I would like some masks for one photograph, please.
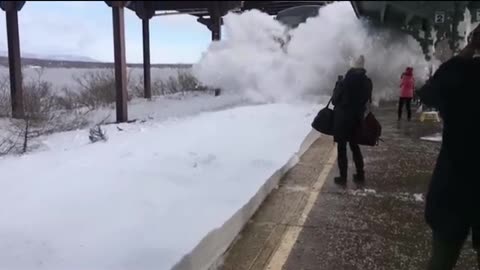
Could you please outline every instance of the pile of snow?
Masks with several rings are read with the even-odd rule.
[[[428,136],[421,137],[420,139],[425,141],[438,142],[442,142],[442,135],[441,133],[438,133]]]
[[[428,65],[425,59],[420,46],[412,37],[396,33],[372,31],[367,24],[357,19],[350,4],[346,2],[336,2],[320,9],[319,15],[289,32],[291,39],[284,49],[277,40],[287,40],[287,28],[266,14],[254,10],[239,14],[229,14],[224,17],[225,28],[227,39],[213,43],[194,68],[194,73],[203,84],[222,88],[237,93],[243,93],[254,100],[269,101],[286,101],[316,94],[330,94],[334,86],[338,75],[343,74],[348,70],[351,59],[363,54],[366,59],[366,69],[374,84],[374,94],[376,99],[397,97],[400,76],[407,66],[414,66],[417,79],[420,83],[426,75]]]
[[[177,94],[155,97],[151,100],[139,99],[134,99],[129,102],[128,111],[130,120],[138,122],[153,121],[163,121],[190,116],[194,116],[204,112],[218,111],[243,105],[253,104],[241,96],[235,95],[223,95],[215,97],[212,93],[196,92],[190,92],[183,94]],[[83,127],[92,127],[97,124],[104,123],[112,123],[116,121],[115,105],[109,106],[89,111],[87,108],[76,111],[68,111],[60,114],[52,120],[42,125],[49,127],[64,126],[63,130],[77,129]],[[18,122],[8,118],[0,118],[0,145],[4,138],[16,136],[24,124],[18,126]],[[29,139],[29,151],[36,151],[40,149],[45,149],[45,137],[35,138]],[[63,147],[63,144],[54,146],[60,142],[54,140],[50,147]],[[48,137],[63,137],[63,134],[52,134]],[[19,138],[18,144],[22,143],[24,138]],[[70,143],[67,139],[64,143],[67,145]]]
[[[413,194],[414,197],[416,202],[424,202],[425,198],[424,200],[424,195],[420,193],[416,194]]]
[[[45,144],[51,146],[49,150],[18,157],[7,157],[0,160],[0,260],[0,269],[116,269],[169,269],[196,246],[211,231],[222,226],[239,208],[246,204],[270,176],[290,159],[311,129],[309,123],[318,108],[305,105],[270,104],[242,107],[161,122],[151,122],[104,126],[110,140],[94,144],[88,142],[88,130],[63,133],[45,138]]]

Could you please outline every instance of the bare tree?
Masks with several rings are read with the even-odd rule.
[[[178,71],[177,76],[178,83],[179,87],[182,92],[192,91],[196,90],[199,83],[197,79],[193,75],[191,72],[183,71]]]
[[[91,143],[95,143],[101,141],[107,141],[107,139],[108,139],[105,131],[103,130],[102,129],[100,125],[97,125],[90,129],[89,136]]]
[[[116,101],[116,90],[115,77],[113,69],[107,69],[99,71],[85,73],[81,76],[74,76],[73,79],[79,87],[79,93],[77,97],[77,100],[80,105],[93,109],[112,104]],[[138,95],[140,86],[138,82],[134,79],[132,74],[133,70],[129,68],[127,76],[127,80],[128,100],[130,100],[136,95]]]
[[[0,117],[6,117],[10,115],[11,113],[10,97],[9,88],[9,81],[7,77],[8,76],[1,76],[0,79]]]
[[[115,102],[115,80],[113,70],[107,70],[103,71],[91,72],[86,73],[79,77],[75,77],[73,78],[80,87],[79,92],[78,100],[81,105],[94,109],[104,105],[109,104]]]
[[[12,132],[13,136],[19,138],[15,143],[22,145],[13,147],[18,153],[25,153],[29,151],[32,139],[45,135],[60,131],[66,131],[86,126],[87,121],[84,115],[72,111],[66,114],[64,109],[67,105],[60,106],[58,102],[59,98],[53,92],[52,84],[43,80],[43,69],[38,69],[36,77],[24,82],[24,105],[25,115],[23,119],[12,121],[14,131]],[[69,97],[72,101],[76,98]]]
[[[0,156],[2,156],[10,154],[14,150],[17,145],[16,141],[14,137],[6,137],[0,139]]]
[[[90,129],[89,134],[89,138],[91,142],[91,143],[95,143],[99,141],[107,141],[108,139],[106,132],[107,131],[102,130],[101,126],[106,123],[106,121],[110,118],[110,114],[103,119]]]

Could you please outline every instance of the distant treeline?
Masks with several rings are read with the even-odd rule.
[[[48,68],[114,68],[114,63],[96,62],[69,61],[57,60],[50,60],[27,58],[22,58],[22,66],[36,66]],[[157,68],[190,68],[193,66],[190,64],[153,64],[150,66]],[[8,57],[0,56],[0,66],[8,67]],[[141,64],[127,64],[128,67],[136,67],[140,68],[144,65],[140,63]]]

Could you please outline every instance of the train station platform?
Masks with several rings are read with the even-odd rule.
[[[243,230],[223,258],[222,270],[282,270],[405,269],[425,269],[430,255],[430,232],[424,220],[424,198],[440,146],[438,142],[424,141],[419,138],[441,132],[441,124],[433,122],[420,122],[418,114],[412,122],[403,121],[397,122],[395,104],[383,104],[374,111],[383,128],[383,141],[378,147],[362,147],[365,160],[366,180],[365,185],[357,186],[351,180],[354,166],[350,161],[349,168],[349,181],[346,189],[333,184],[333,179],[338,173],[336,162],[336,148],[332,138],[328,136],[321,136],[301,158],[300,162],[288,172],[280,182],[279,187],[272,192]],[[475,254],[469,241],[464,248],[457,269],[476,269]]]

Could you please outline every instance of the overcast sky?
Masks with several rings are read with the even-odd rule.
[[[112,11],[104,1],[78,2],[28,1],[19,13],[19,20],[21,51],[26,53],[41,54],[72,54],[90,57],[102,61],[113,61]],[[203,25],[195,21],[196,17],[185,15],[156,17],[150,21],[151,62],[156,63],[193,63],[199,59],[202,52],[206,50],[210,43],[211,35],[209,30]],[[141,21],[131,10],[126,10],[125,14],[126,42],[126,56],[128,62],[142,62],[142,28]],[[7,51],[5,13],[0,10],[0,50]]]

